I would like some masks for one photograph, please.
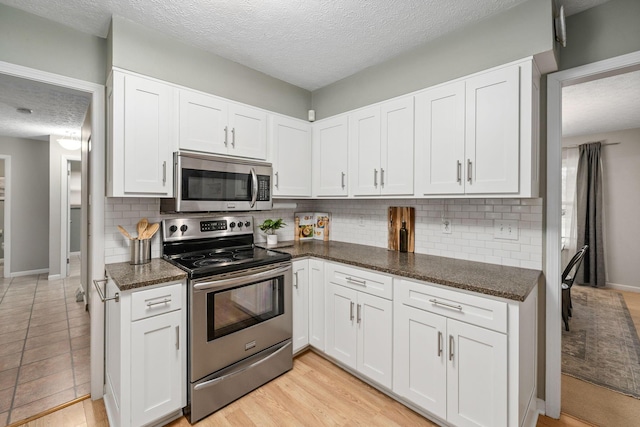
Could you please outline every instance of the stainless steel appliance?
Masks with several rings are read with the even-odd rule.
[[[163,219],[163,258],[188,272],[188,405],[184,411],[192,424],[292,368],[292,272],[290,255],[255,247],[253,243],[253,217],[236,215],[220,217]]]
[[[272,166],[268,163],[262,163],[210,155],[179,151],[174,154],[174,167],[175,171],[174,186],[174,197],[161,199],[161,212],[173,213],[178,212],[209,212],[232,211],[268,210],[272,209],[271,188]]]

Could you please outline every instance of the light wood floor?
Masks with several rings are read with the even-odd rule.
[[[309,351],[295,358],[293,370],[231,404],[196,424],[203,427],[210,426],[242,427],[255,426],[339,426],[351,425],[374,426],[436,426],[429,421],[349,374],[318,355]],[[108,426],[103,400],[94,401],[86,400],[24,424],[29,427]],[[559,421],[542,416],[537,423],[538,427],[589,427],[593,426],[564,414]],[[171,423],[168,427],[186,427],[190,424],[184,417]]]

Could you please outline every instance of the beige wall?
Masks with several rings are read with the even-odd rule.
[[[555,43],[553,37],[551,0],[529,0],[529,1],[476,24],[452,33],[376,66],[371,67],[323,88],[314,91],[312,102],[318,119],[327,117],[417,90],[539,53],[552,51]]]
[[[640,289],[640,278],[636,269],[638,261],[637,247],[640,240],[640,192],[637,187],[640,182],[640,128],[608,133],[567,138],[563,138],[563,145],[573,145],[596,141],[617,142],[621,144],[602,147],[604,210],[605,255],[606,259],[607,283]]]
[[[311,93],[305,90],[209,52],[183,44],[168,36],[120,17],[114,17],[112,22],[111,37],[112,50],[110,60],[114,66],[157,78],[240,102],[298,118],[305,119],[311,106]]]
[[[54,22],[5,5],[0,4],[0,60],[11,63],[100,84],[104,84],[106,80],[106,60],[107,52],[105,39],[86,34]]]

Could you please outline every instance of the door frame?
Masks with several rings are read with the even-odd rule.
[[[4,175],[5,183],[4,208],[4,222],[3,226],[4,238],[4,259],[3,274],[4,278],[11,278],[11,199],[11,155],[0,155],[0,160],[5,161],[5,171]]]
[[[562,87],[568,86],[619,74],[625,72],[640,69],[640,51],[592,63],[547,75],[547,174],[546,213],[546,253],[544,267],[546,279],[546,368],[545,409],[546,415],[553,418],[559,418],[561,410],[561,299],[560,277],[562,271],[561,258],[561,201],[562,129]]]
[[[104,216],[105,194],[105,118],[106,114],[105,97],[105,85],[98,84],[6,62],[0,60],[0,73],[81,91],[91,95],[92,121],[92,148],[89,154],[92,168],[87,173],[90,177],[90,196],[91,214],[89,232],[91,238],[89,249],[91,257],[83,268],[89,268],[91,280],[104,278]],[[90,326],[91,343],[90,347],[91,357],[91,397],[95,400],[103,397],[104,371],[104,306],[96,292],[89,292],[89,285],[87,289],[91,313]],[[88,176],[83,176],[83,182],[87,181]]]
[[[70,236],[69,238],[70,204],[69,200],[70,186],[69,182],[70,176],[68,173],[70,166],[70,162],[75,161],[81,162],[81,156],[63,154],[61,157],[60,194],[61,202],[60,218],[64,220],[61,221],[60,260],[60,267],[61,277],[64,278],[69,276],[69,265],[67,261],[69,254]]]

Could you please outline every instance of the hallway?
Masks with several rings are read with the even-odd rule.
[[[80,256],[73,256],[70,268],[70,276],[62,280],[47,281],[47,274],[25,276],[8,279],[0,278],[0,427],[24,419],[90,393],[90,339],[89,316],[82,302],[76,302],[75,294],[80,282]]]

